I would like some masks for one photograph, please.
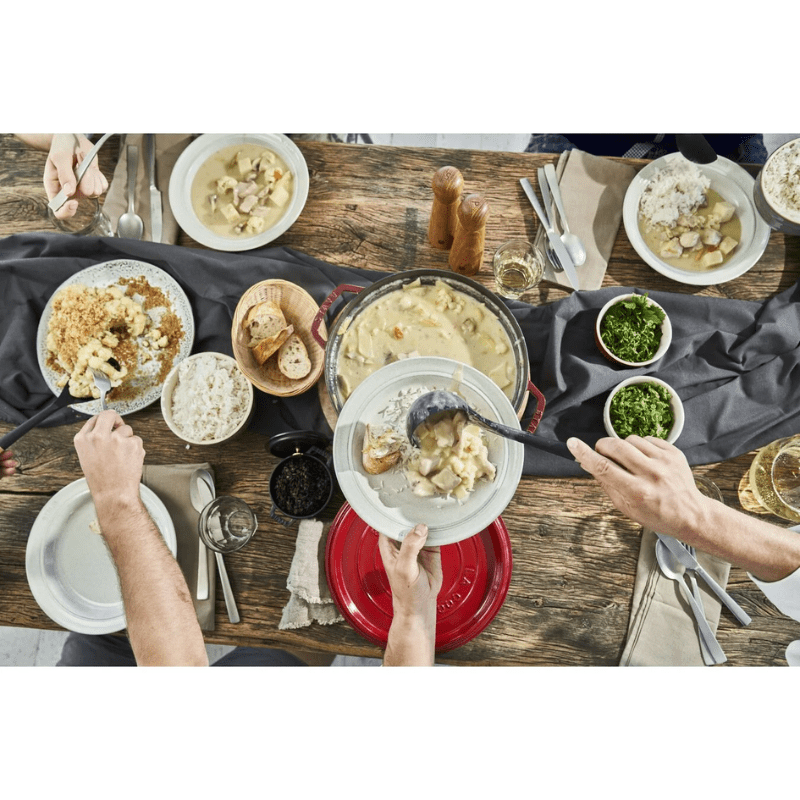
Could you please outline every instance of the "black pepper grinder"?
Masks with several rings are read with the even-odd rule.
[[[448,250],[452,246],[457,223],[456,214],[464,183],[463,176],[457,168],[450,166],[446,166],[439,169],[434,175],[432,181],[432,186],[434,197],[428,232],[428,239],[431,246],[439,249]]]

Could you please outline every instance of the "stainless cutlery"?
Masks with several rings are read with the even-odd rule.
[[[698,627],[700,641],[704,642],[710,654],[712,664],[724,663],[727,659],[707,621],[703,611],[696,601],[684,579],[685,571],[683,566],[666,546],[660,536],[656,543],[656,560],[663,575],[669,579],[676,582],[690,606]]]
[[[549,225],[553,208],[552,200],[543,168],[537,168],[537,174],[538,184],[542,193],[543,207],[548,220]],[[545,246],[546,255],[552,266],[554,271],[559,272],[564,272],[548,240]]]
[[[85,157],[75,170],[76,188],[84,174],[94,159],[101,147],[112,134],[108,133],[103,135]],[[70,197],[62,190],[48,203],[48,207],[54,212],[58,211]]]
[[[150,209],[151,241],[156,242],[161,242],[162,234],[162,203],[161,192],[157,189],[155,166],[155,134],[145,134],[145,150],[148,168],[148,173],[150,196]]]
[[[142,218],[135,211],[135,196],[139,154],[138,145],[126,145],[127,161],[128,191],[128,210],[119,217],[117,229],[117,236],[130,239],[141,240],[143,235],[144,227]]]
[[[581,239],[569,230],[563,201],[554,166],[548,163],[544,168],[545,182],[548,183],[561,221],[562,234],[561,239],[575,266],[578,267],[585,263],[586,257],[586,250]]]
[[[207,473],[201,472],[196,475],[193,485],[190,488],[191,500],[194,507],[199,513],[213,500],[213,491],[206,477]],[[199,544],[198,555],[198,566],[196,595],[198,600],[208,599],[209,593],[209,580],[208,551],[202,539],[198,537]]]
[[[544,211],[528,179],[523,177],[519,182],[532,205],[540,221],[544,227],[549,242],[574,289],[579,289],[579,282],[574,265],[561,239],[556,232]]]
[[[688,571],[687,575],[693,595],[701,612],[705,615],[705,611],[701,591],[696,577],[694,571]],[[707,646],[703,637],[700,637],[701,652],[706,665],[714,665],[713,657]],[[682,544],[692,556],[697,556],[694,548],[682,542]]]
[[[670,536],[657,533],[657,537],[661,540],[672,554],[685,568],[693,571],[702,578],[722,602],[742,625],[749,625],[752,619],[739,605],[706,571],[699,563],[696,557],[690,553],[678,540]]]

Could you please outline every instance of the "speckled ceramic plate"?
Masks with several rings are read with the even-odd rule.
[[[722,157],[709,164],[698,165],[700,169],[709,179],[711,188],[736,207],[736,213],[740,219],[742,232],[740,244],[727,261],[718,267],[702,271],[683,270],[661,260],[647,246],[638,228],[639,204],[642,193],[656,172],[674,159],[683,157],[678,153],[673,153],[651,162],[636,175],[629,186],[623,204],[623,221],[626,233],[635,250],[644,261],[654,269],[667,277],[679,282],[692,285],[715,285],[731,280],[744,274],[756,264],[765,251],[770,236],[770,228],[757,212],[753,200],[754,179],[739,165]]]
[[[41,317],[37,333],[37,356],[41,372],[48,386],[56,396],[62,391],[56,386],[63,373],[55,371],[47,364],[48,354],[46,343],[48,328],[52,312],[52,301],[59,291],[70,285],[81,284],[91,287],[109,287],[116,286],[124,290],[119,281],[123,279],[133,279],[143,276],[151,286],[161,289],[168,299],[175,314],[180,318],[183,328],[183,335],[178,352],[174,357],[173,366],[181,361],[190,354],[194,339],[194,320],[189,300],[177,282],[164,271],[148,263],[126,259],[105,262],[89,267],[76,273],[61,284],[48,302]],[[141,362],[134,380],[136,394],[132,399],[120,401],[108,400],[108,405],[122,415],[137,411],[159,400],[163,386],[157,379],[161,366],[160,360],[154,359],[145,364]],[[101,410],[100,400],[72,405],[75,410],[88,415],[94,415]],[[165,311],[164,306],[146,310],[157,326]]]
[[[68,630],[95,635],[112,633],[123,629],[126,624],[121,592],[116,570],[102,535],[90,527],[96,516],[95,507],[85,479],[79,479],[61,489],[45,504],[32,526],[26,549],[26,573],[31,590],[39,606],[50,619]],[[173,524],[166,507],[153,491],[141,484],[140,489],[141,499],[173,555],[177,552],[176,536]]]
[[[523,444],[486,432],[489,461],[497,467],[494,481],[479,480],[473,490],[461,503],[451,497],[420,497],[413,494],[399,464],[379,475],[370,475],[362,468],[361,453],[366,423],[379,423],[384,409],[403,390],[411,388],[457,390],[477,412],[488,418],[519,430],[520,424],[510,400],[493,381],[477,369],[446,358],[430,357],[413,357],[389,364],[366,378],[354,391],[344,405],[334,432],[333,454],[336,476],[343,494],[358,516],[371,527],[398,541],[418,523],[425,522],[429,529],[428,545],[434,546],[459,542],[482,531],[500,516],[516,492],[523,469],[524,449]]]

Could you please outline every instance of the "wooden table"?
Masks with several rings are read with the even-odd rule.
[[[640,527],[618,514],[593,479],[525,477],[503,517],[510,532],[515,564],[506,603],[486,630],[467,645],[439,657],[440,662],[468,665],[616,665],[624,648],[640,541]],[[276,241],[337,265],[391,271],[417,267],[446,267],[447,253],[428,247],[426,233],[432,198],[430,180],[437,168],[449,163],[462,170],[468,190],[485,192],[492,209],[486,235],[485,266],[499,243],[515,236],[534,237],[533,215],[517,181],[522,175],[535,180],[536,169],[554,156],[316,143],[299,143],[310,170],[310,191],[305,209],[291,229]],[[217,593],[216,630],[205,638],[211,643],[271,646],[379,657],[382,653],[344,623],[329,627],[313,625],[297,631],[279,631],[277,625],[288,598],[286,579],[294,551],[295,533],[269,521],[268,477],[277,461],[265,451],[266,438],[252,433],[236,443],[189,454],[166,427],[156,406],[130,416],[131,424],[144,441],[150,463],[180,463],[207,458],[216,468],[219,492],[242,497],[254,506],[262,525],[251,545],[226,559],[243,622],[235,626],[228,622],[221,593]],[[71,441],[79,425],[31,431],[13,447],[22,463],[22,476],[0,482],[0,625],[53,629],[57,626],[37,607],[25,575],[25,545],[30,526],[49,497],[82,474]],[[620,227],[603,285],[640,286],[656,290],[762,300],[794,284],[800,269],[800,240],[772,233],[764,258],[744,277],[707,289],[675,283],[643,264]],[[744,629],[723,609],[718,635],[731,665],[785,665],[784,648],[800,634],[797,623],[778,613],[741,569],[733,568],[728,589],[754,619]],[[52,229],[44,214],[46,203],[41,180],[45,156],[7,135],[0,137],[0,235]],[[696,474],[709,476],[720,488],[727,503],[738,508],[737,487],[752,458],[752,452],[724,463],[695,468]],[[534,304],[547,303],[565,296],[563,290],[544,285],[529,298]],[[101,152],[101,167],[111,176],[117,153],[111,145]],[[329,523],[344,499],[336,496],[322,519]],[[493,289],[490,269],[486,265],[478,279]],[[183,234],[178,244],[199,247]],[[0,422],[0,434],[12,427]]]

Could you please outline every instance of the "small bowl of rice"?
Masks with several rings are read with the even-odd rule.
[[[176,436],[190,444],[211,445],[227,441],[244,431],[251,420],[254,409],[254,388],[241,371],[233,358],[217,352],[206,352],[193,355],[174,366],[166,378],[161,397],[162,414],[169,428]]]

